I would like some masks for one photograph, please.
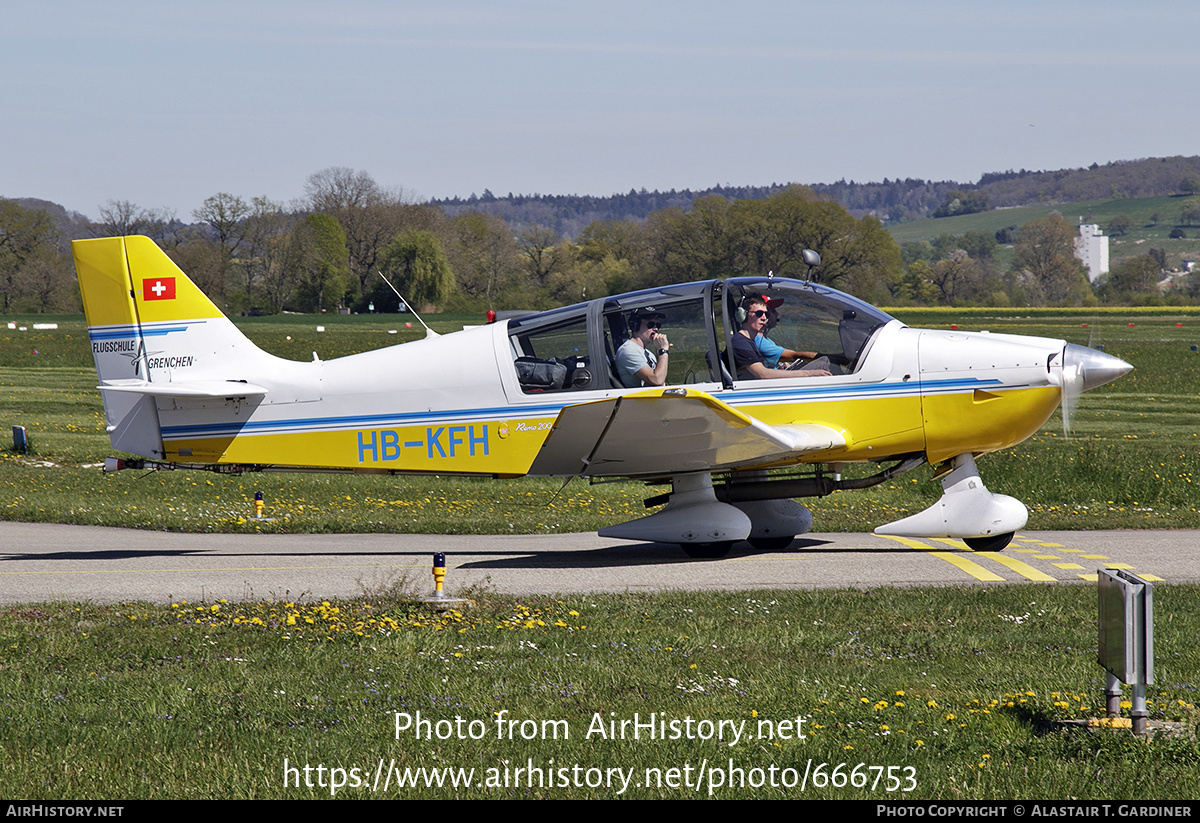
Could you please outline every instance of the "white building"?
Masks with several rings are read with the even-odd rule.
[[[1079,236],[1075,241],[1075,256],[1083,262],[1088,270],[1089,281],[1093,283],[1103,274],[1109,272],[1109,238],[1103,235],[1101,228],[1095,224],[1080,224],[1079,229]]]

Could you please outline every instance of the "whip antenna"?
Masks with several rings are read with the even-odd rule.
[[[377,270],[377,272],[381,278],[396,295],[401,302],[402,305],[407,307],[410,312],[417,318],[426,331],[426,338],[431,338],[441,336],[430,328],[428,326],[413,307],[390,282],[382,272]]]

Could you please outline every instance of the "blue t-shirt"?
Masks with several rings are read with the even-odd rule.
[[[756,349],[762,357],[768,367],[773,369],[777,368],[780,358],[786,349],[773,342],[763,334],[759,334],[754,339],[754,345]]]

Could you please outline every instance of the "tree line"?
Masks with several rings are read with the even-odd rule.
[[[1093,290],[1073,252],[1074,228],[1058,215],[1031,222],[1003,238],[1013,244],[1012,265],[999,265],[997,238],[977,232],[899,247],[874,215],[856,217],[827,197],[801,185],[781,188],[757,199],[712,195],[651,211],[642,219],[603,219],[590,222],[573,239],[537,222],[507,221],[497,214],[412,202],[400,191],[385,189],[366,172],[338,167],[309,176],[303,202],[286,206],[263,196],[248,199],[224,192],[208,197],[187,224],[165,210],[146,209],[125,201],[109,201],[87,231],[94,236],[144,234],[156,241],[222,309],[232,314],[346,310],[391,312],[400,306],[393,287],[418,308],[465,312],[515,308],[542,309],[636,289],[696,280],[743,275],[808,276],[800,252],[811,247],[823,257],[814,279],[880,305],[1086,305],[1100,300],[1124,302],[1156,290],[1158,268],[1144,261],[1109,278],[1099,291]],[[67,244],[48,213],[0,199],[0,305],[5,313],[81,310]]]

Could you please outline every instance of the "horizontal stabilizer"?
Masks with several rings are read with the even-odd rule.
[[[564,407],[530,470],[530,474],[558,476],[647,476],[730,469],[761,465],[801,454],[847,445],[845,435],[829,426],[813,423],[772,426],[742,413],[707,393],[691,389],[654,389],[596,402]]]
[[[101,391],[112,392],[126,392],[159,397],[179,397],[220,398],[265,396],[269,390],[261,386],[240,381],[204,381],[155,383],[134,379],[106,381],[98,387]]]

